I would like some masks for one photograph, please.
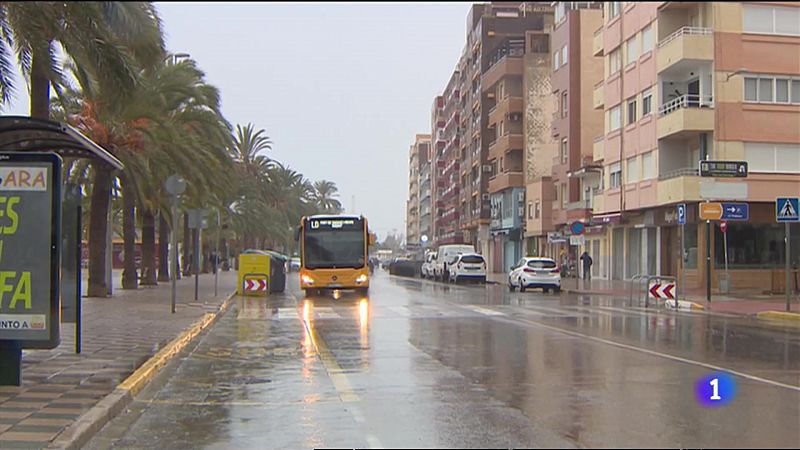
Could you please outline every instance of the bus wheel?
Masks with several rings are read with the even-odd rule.
[[[364,288],[357,288],[356,291],[359,295],[363,295],[364,296],[368,295],[369,289],[370,288],[366,287]]]

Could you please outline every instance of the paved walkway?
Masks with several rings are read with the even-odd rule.
[[[214,275],[210,274],[200,276],[199,302],[194,302],[194,277],[185,277],[177,283],[177,313],[170,314],[170,283],[162,283],[156,287],[143,287],[135,291],[121,290],[115,277],[114,295],[110,298],[85,298],[83,305],[83,327],[82,354],[75,354],[75,324],[62,324],[62,344],[54,350],[23,350],[22,386],[0,386],[0,448],[40,448],[45,446],[89,409],[111,392],[115,387],[161,348],[208,312],[216,311],[223,302],[235,289],[236,271],[220,272],[218,296],[214,296]]]
[[[717,312],[750,315],[766,311],[786,311],[785,295],[765,295],[753,293],[734,293],[730,295],[723,295],[712,292],[711,303],[706,302],[705,290],[695,290],[687,290],[686,295],[680,295],[680,299],[697,303],[704,306],[706,310]],[[590,295],[606,295],[629,298],[631,282],[616,280],[595,280],[585,281],[572,278],[564,278],[562,282],[562,290]],[[507,284],[507,274],[501,273],[491,273],[488,280],[502,284]],[[800,312],[800,299],[795,295],[790,305],[792,312]]]

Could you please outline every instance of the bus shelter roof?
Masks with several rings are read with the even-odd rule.
[[[63,157],[84,158],[98,160],[117,170],[122,170],[124,166],[121,161],[112,154],[70,125],[55,121],[24,116],[0,116],[0,151],[45,152],[54,152]]]

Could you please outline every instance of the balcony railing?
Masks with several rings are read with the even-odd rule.
[[[699,168],[682,168],[680,169],[672,170],[659,175],[658,180],[665,180],[679,177],[684,176],[699,176]]]
[[[591,199],[586,199],[575,202],[566,203],[566,209],[569,210],[592,209],[592,203]]]
[[[682,36],[687,35],[709,35],[713,34],[713,30],[711,28],[697,27],[686,26],[679,29],[665,38],[659,42],[657,47],[660,48],[668,44],[672,41]]]
[[[695,94],[685,94],[670,101],[662,104],[659,108],[659,116],[663,116],[680,109],[685,108],[702,108],[704,107],[709,108],[713,107],[713,97],[709,95],[702,96]]]

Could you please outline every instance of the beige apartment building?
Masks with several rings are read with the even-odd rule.
[[[688,290],[702,288],[706,281],[706,241],[711,240],[711,282],[716,290],[725,265],[724,244],[727,239],[730,289],[783,290],[783,227],[775,223],[775,197],[800,195],[800,5],[794,3],[694,2],[607,2],[604,6],[604,23],[594,37],[593,54],[605,57],[603,80],[594,91],[593,102],[604,114],[604,129],[594,143],[594,161],[603,166],[602,191],[593,196],[591,225],[603,226],[595,261],[606,267],[608,278],[626,279],[640,273],[672,275],[682,278]],[[705,221],[698,218],[698,202],[711,200],[745,202],[750,210],[748,221],[729,221],[724,235],[715,220],[707,233]],[[750,174],[744,179],[700,178],[698,170],[700,160],[748,161]],[[800,227],[793,225],[791,261],[798,261]],[[678,226],[677,204],[686,204],[686,226]]]
[[[409,194],[407,202],[406,227],[406,245],[410,248],[416,248],[420,246],[421,231],[423,228],[430,229],[430,224],[421,225],[421,217],[425,215],[430,216],[430,169],[425,167],[429,162],[430,134],[417,134],[414,142],[409,149]],[[425,206],[429,209],[426,214],[420,209]],[[421,176],[425,177],[427,173],[428,181],[421,180]],[[425,197],[427,202],[421,200]]]

